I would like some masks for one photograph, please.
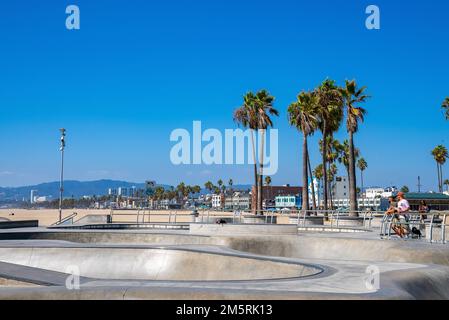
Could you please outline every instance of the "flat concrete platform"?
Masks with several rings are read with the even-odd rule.
[[[0,282],[0,299],[276,299],[449,299],[449,246],[426,243],[422,241],[390,241],[377,239],[375,233],[327,234],[300,233],[296,235],[195,235],[183,231],[157,230],[57,230],[29,228],[28,229],[0,230],[0,279],[7,279]],[[80,266],[81,280],[80,290],[69,290],[64,284],[70,276],[65,270],[70,265]],[[379,270],[379,287],[370,285],[370,270]]]

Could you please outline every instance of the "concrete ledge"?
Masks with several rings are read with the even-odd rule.
[[[354,217],[344,216],[338,218],[338,227],[363,227],[364,223],[364,221],[368,221],[368,219],[364,219],[364,217]],[[332,217],[334,218],[331,218],[333,225],[336,226],[337,222],[337,217]]]
[[[298,221],[298,217],[290,217],[289,219],[289,223],[292,224],[302,226],[302,227],[307,226],[320,226],[324,225],[324,217],[316,216],[307,216],[306,215],[305,220],[303,216],[299,218],[299,224]]]
[[[297,225],[286,225],[252,224],[226,224],[222,225],[212,224],[190,224],[190,234],[207,235],[246,235],[250,234],[277,235],[297,235]]]
[[[6,229],[19,228],[23,228],[38,227],[38,220],[26,220],[22,221],[0,221],[0,229]]]

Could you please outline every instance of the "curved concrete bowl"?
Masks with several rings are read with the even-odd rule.
[[[180,281],[218,281],[277,279],[305,277],[315,275],[321,272],[320,268],[303,264],[281,262],[267,259],[261,259],[209,253],[198,251],[137,248],[128,249],[124,248],[91,248],[61,247],[53,248],[22,248],[0,248],[0,261],[20,265],[65,273],[69,273],[77,269],[82,277],[102,279],[151,280]]]

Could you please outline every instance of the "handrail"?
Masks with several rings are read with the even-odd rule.
[[[60,221],[55,222],[57,223],[52,224],[52,226],[55,226],[60,225],[65,222],[71,219],[73,220],[74,217],[78,215],[78,214],[79,213],[75,212],[70,215],[64,218]]]

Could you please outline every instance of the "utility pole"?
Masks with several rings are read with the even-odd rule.
[[[63,128],[60,129],[61,134],[60,141],[61,161],[60,183],[60,190],[59,209],[59,222],[63,221],[62,220],[62,212],[63,194],[64,190],[63,186],[63,182],[64,162],[64,156],[65,142],[66,130]]]
[[[421,193],[421,188],[422,184],[421,186],[420,176],[418,176],[418,186],[417,184],[418,188],[418,193]]]

